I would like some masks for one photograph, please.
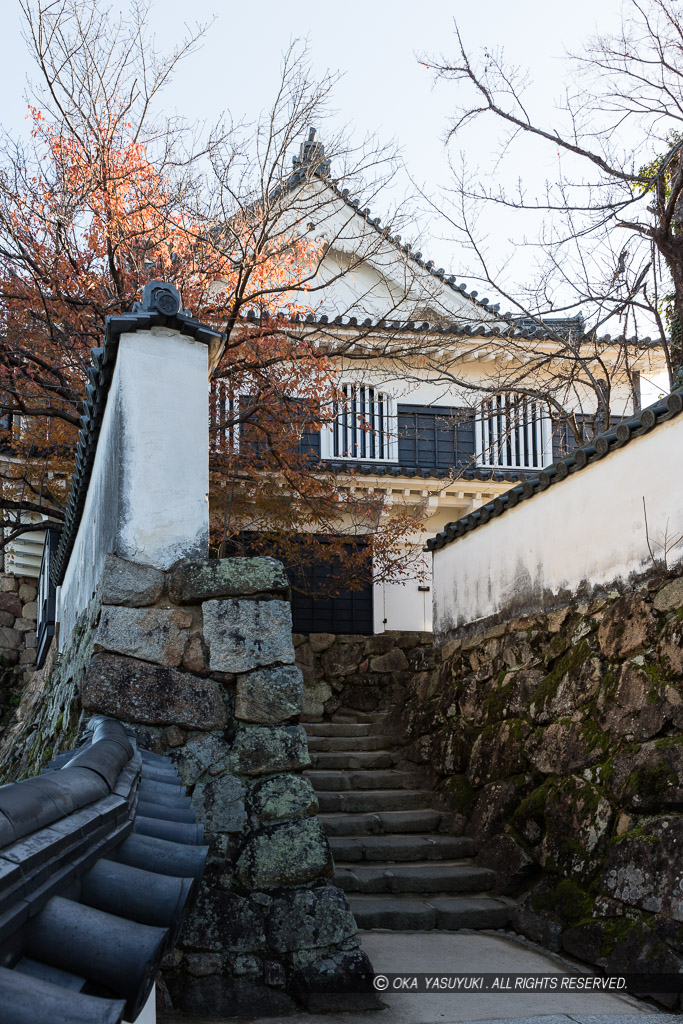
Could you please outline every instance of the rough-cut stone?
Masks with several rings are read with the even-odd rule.
[[[319,718],[323,716],[325,709],[325,703],[332,697],[332,691],[330,686],[325,682],[319,681],[310,685],[305,685],[302,713],[306,716]]]
[[[642,812],[653,812],[668,807],[679,809],[683,804],[683,736],[679,735],[645,743],[635,752],[629,750],[615,756],[610,765],[609,789],[622,806]]]
[[[545,832],[537,853],[540,864],[554,872],[559,868],[565,876],[573,874],[585,878],[598,866],[608,842],[614,814],[610,803],[597,787],[577,776],[569,776],[559,783],[548,788],[544,806]]]
[[[323,633],[311,633],[308,638],[308,642],[313,653],[321,653],[331,647],[336,638],[335,634]]]
[[[193,635],[188,639],[184,652],[182,662],[182,667],[188,671],[199,674],[204,674],[208,670],[200,635]]]
[[[247,838],[235,865],[236,876],[247,889],[268,890],[290,885],[303,885],[317,878],[328,877],[333,874],[333,860],[323,827],[316,818],[307,818],[270,825],[251,832]]]
[[[602,891],[623,902],[649,912],[663,913],[677,921],[683,921],[683,865],[681,854],[683,847],[683,819],[675,815],[649,821],[642,829],[640,834],[626,833],[610,848],[600,881]]]
[[[97,654],[90,661],[82,685],[82,699],[84,710],[113,715],[124,720],[152,725],[178,725],[191,729],[211,730],[224,728],[226,723],[226,710],[218,686],[209,680],[200,680],[172,669],[129,658],[107,654]]]
[[[481,785],[499,778],[524,771],[527,764],[525,749],[525,741],[529,731],[528,723],[518,719],[495,724],[482,730],[479,734],[473,746],[467,773],[470,784]]]
[[[605,739],[596,726],[579,721],[563,719],[550,725],[528,745],[527,754],[530,763],[539,771],[545,774],[557,774],[570,773],[598,762],[606,755],[602,743]]]
[[[665,721],[665,702],[660,699],[650,700],[649,698],[654,686],[652,677],[642,669],[628,661],[621,668],[616,689],[610,692],[603,692],[598,702],[602,715],[601,724],[608,733],[620,735],[630,735],[636,739],[647,739],[661,731]]]
[[[37,602],[33,601],[27,603],[22,606],[22,618],[34,620],[34,623],[37,618]]]
[[[16,620],[14,615],[9,612],[4,611],[0,610],[0,627],[13,627]]]
[[[210,781],[197,783],[194,790],[192,801],[197,820],[205,825],[211,833],[219,832],[238,833],[244,829],[247,819],[245,808],[246,789],[240,780],[231,775],[225,775]]]
[[[683,622],[675,619],[667,624],[660,637],[657,650],[657,659],[661,664],[662,669],[667,676],[673,675],[679,678],[683,673]]]
[[[389,672],[402,671],[408,669],[408,661],[403,651],[397,648],[395,648],[386,653],[370,659],[370,670],[380,672]]]
[[[672,611],[677,609],[683,607],[683,579],[676,579],[666,585],[658,591],[654,598],[653,603],[654,607],[657,611],[664,612]]]
[[[181,609],[143,608],[103,606],[94,644],[95,651],[106,651],[137,658],[171,667],[180,665],[188,637],[187,630],[191,624],[191,612]]]
[[[0,626],[0,649],[18,650],[22,644],[23,638],[22,632],[6,626]]]
[[[275,822],[298,818],[316,814],[318,810],[318,801],[310,781],[306,777],[290,774],[283,774],[266,780],[256,785],[251,794],[251,807],[264,822]]]
[[[177,768],[183,784],[193,786],[204,773],[222,773],[226,768],[229,748],[222,736],[206,735],[199,735],[190,738],[184,746],[172,751],[171,756],[174,764]]]
[[[362,655],[362,648],[354,644],[347,644],[335,643],[322,654],[321,661],[325,674],[330,677],[344,676],[356,671],[360,663]]]
[[[23,583],[19,586],[18,593],[19,599],[23,604],[35,601],[37,594],[37,588],[33,585]]]
[[[304,685],[300,669],[295,666],[279,666],[268,669],[259,669],[238,677],[236,685],[235,712],[236,718],[247,722],[275,724],[285,721],[301,713],[303,708]]]
[[[14,593],[10,592],[2,592],[0,595],[0,610],[10,613],[16,618],[21,617],[22,613],[23,604],[19,597]]]
[[[382,1005],[373,986],[374,971],[366,953],[358,949],[329,956],[295,970],[292,979],[292,991],[310,1013],[348,1012],[380,1009]]]
[[[598,641],[603,655],[608,658],[622,658],[642,651],[650,641],[656,624],[649,605],[641,594],[627,594],[614,602],[604,615],[598,631]]]
[[[357,927],[344,892],[333,886],[323,886],[311,889],[286,892],[274,900],[266,922],[266,933],[269,946],[277,952],[284,953],[304,949],[311,949],[338,944],[355,935]]]
[[[292,627],[290,606],[288,602],[273,600],[264,601],[236,600],[209,600],[202,605],[204,618],[204,638],[209,647],[211,670],[235,673],[243,673],[258,667],[278,663],[293,664],[295,657],[291,635]]]
[[[253,902],[244,897],[222,891],[216,887],[209,887],[205,881],[202,885],[198,899],[183,930],[184,945],[198,951],[243,953],[263,950],[265,946],[265,934],[262,914]]]
[[[145,607],[153,604],[162,596],[164,585],[164,574],[152,566],[122,559],[113,554],[106,554],[100,584],[101,599],[103,604],[112,605],[122,605],[132,607]]]
[[[185,964],[189,973],[195,977],[203,977],[220,972],[223,964],[223,958],[220,954],[214,953],[188,953],[185,958]]]
[[[234,976],[224,973],[194,979],[188,983],[178,978],[169,979],[168,984],[174,1005],[195,1020],[222,1019],[236,1017],[279,1017],[296,1013],[299,1009],[293,998],[280,988],[270,987],[259,978]]]
[[[503,830],[510,818],[512,813],[528,793],[529,785],[510,779],[506,779],[483,787],[476,800],[473,811],[469,818],[466,831],[475,841],[479,845],[490,839],[497,833]]]
[[[231,748],[230,759],[234,771],[239,774],[254,776],[309,767],[310,763],[305,730],[299,725],[270,727],[261,725],[240,724]]]
[[[213,599],[235,598],[258,594],[286,594],[289,589],[289,582],[282,563],[270,557],[237,557],[225,559],[210,559],[203,561],[186,561],[177,566],[169,575],[169,591],[171,599],[177,604],[197,604]]]
[[[479,849],[476,859],[477,865],[493,870],[496,875],[496,882],[495,891],[507,896],[517,896],[525,886],[534,866],[533,860],[516,840],[510,835],[500,834],[495,836]]]

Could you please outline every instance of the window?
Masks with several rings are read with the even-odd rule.
[[[373,461],[396,462],[398,457],[395,399],[367,384],[343,383],[340,389],[340,398],[332,403],[330,422],[323,428],[321,436],[321,458],[326,459],[345,459],[357,461]]]
[[[211,451],[218,454],[236,454],[240,452],[263,457],[269,451],[266,434],[259,424],[268,424],[280,439],[280,449],[284,450],[282,440],[291,440],[292,450],[311,459],[318,459],[320,455],[320,436],[318,431],[319,405],[308,398],[289,397],[284,395],[271,399],[270,410],[266,399],[244,393],[234,394],[225,381],[212,381],[210,395],[210,428],[212,432]]]
[[[234,395],[227,382],[223,380],[215,380],[211,382],[209,398],[209,427],[213,432],[211,438],[211,451],[218,453],[237,452],[239,444],[239,424],[237,420],[237,396]]]
[[[513,394],[501,394],[484,400],[478,410],[475,423],[476,456],[478,465],[507,469],[541,469],[552,463],[552,424],[546,408],[541,402]]]

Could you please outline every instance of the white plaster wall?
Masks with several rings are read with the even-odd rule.
[[[530,611],[550,602],[564,590],[575,592],[583,583],[591,587],[626,579],[633,573],[643,572],[652,565],[647,536],[659,556],[666,536],[674,541],[668,553],[670,565],[683,559],[683,478],[680,468],[683,445],[683,416],[678,416],[616,451],[434,553],[434,627],[437,634],[507,611]],[[646,503],[648,527],[646,534],[643,499]]]
[[[70,635],[77,619],[94,596],[106,553],[166,569],[181,557],[206,556],[208,546],[208,347],[165,327],[122,335],[100,434],[88,492],[77,536],[62,586],[58,590],[57,618],[60,629],[60,647]]]

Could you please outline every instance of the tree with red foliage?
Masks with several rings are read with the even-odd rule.
[[[147,36],[144,9],[115,24],[95,0],[24,5],[29,40],[43,80],[30,111],[31,145],[5,145],[0,180],[0,441],[0,507],[5,544],[27,532],[43,528],[44,515],[59,524],[66,501],[91,348],[100,344],[106,316],[129,311],[149,279],[171,280],[179,289],[186,309],[225,332],[225,347],[213,374],[211,526],[214,546],[225,551],[247,533],[252,550],[264,549],[301,564],[326,558],[344,566],[337,585],[352,585],[367,564],[368,549],[345,546],[345,536],[373,532],[375,572],[388,581],[406,575],[405,534],[418,525],[423,511],[415,505],[388,511],[372,496],[361,498],[350,488],[342,489],[310,459],[300,441],[305,430],[319,430],[336,391],[332,354],[290,330],[293,313],[307,313],[306,292],[313,288],[323,251],[320,241],[311,241],[307,221],[311,210],[298,210],[288,190],[288,150],[326,99],[332,79],[311,86],[301,62],[288,54],[278,101],[265,120],[269,137],[251,164],[235,135],[218,126],[194,152],[182,126],[151,117],[152,101],[200,36],[192,36],[166,58],[155,53]]]

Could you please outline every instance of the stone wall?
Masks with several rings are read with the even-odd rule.
[[[583,603],[457,635],[440,647],[439,666],[412,680],[405,704],[397,707],[393,720],[406,745],[405,760],[430,767],[455,816],[455,828],[473,837],[479,849],[478,862],[497,870],[500,892],[521,898],[514,922],[515,929],[551,948],[563,950],[595,965],[631,970],[683,970],[683,732],[683,579],[651,576]]]
[[[402,698],[408,685],[422,679],[422,674],[435,665],[432,647],[433,635],[429,632],[388,631],[372,636],[345,634],[314,633],[309,635],[294,634],[296,664],[301,670],[305,685],[303,715],[304,721],[319,721],[330,716],[341,707],[362,711],[378,711],[390,709]]]
[[[203,822],[211,853],[198,901],[166,970],[166,996],[178,1009],[204,1016],[294,1012],[303,1005],[311,1009],[377,1005],[370,983],[371,967],[359,944],[355,922],[344,893],[329,883],[334,868],[327,838],[316,816],[318,804],[311,784],[301,773],[310,763],[304,729],[298,722],[303,700],[303,679],[294,662],[287,578],[280,564],[271,559],[233,559],[216,562],[181,562],[167,572],[107,555],[97,594],[58,657],[55,652],[27,689],[5,741],[4,758],[13,774],[32,774],[55,753],[71,745],[84,719],[101,712],[133,725],[143,746],[172,758],[192,798],[198,821]]]
[[[36,657],[37,581],[33,578],[0,573],[0,737],[4,731],[10,718],[18,705],[22,692],[32,673]]]

